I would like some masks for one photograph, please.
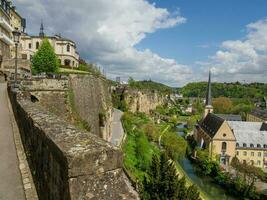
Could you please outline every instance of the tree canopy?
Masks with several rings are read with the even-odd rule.
[[[32,64],[32,69],[33,73],[52,72],[56,72],[58,69],[59,64],[58,59],[54,51],[54,48],[53,48],[48,40],[49,39],[44,39],[41,44],[40,47],[37,52],[33,55],[31,66]]]

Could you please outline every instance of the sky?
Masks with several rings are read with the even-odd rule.
[[[91,63],[95,63],[104,68],[109,78],[114,79],[119,76],[126,81],[130,76],[137,80],[150,79],[172,86],[182,86],[189,82],[207,80],[209,70],[211,70],[214,81],[227,82],[267,82],[267,0],[261,0],[74,0],[14,0],[13,2],[21,15],[27,19],[27,33],[34,35],[38,34],[41,20],[43,20],[46,34],[51,35],[60,33],[64,36],[76,41],[78,50],[82,58]]]

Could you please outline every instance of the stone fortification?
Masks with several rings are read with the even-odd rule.
[[[100,77],[96,77],[92,75],[70,75],[70,87],[72,91],[73,95],[73,104],[75,110],[81,118],[87,122],[90,126],[91,132],[101,137],[108,141],[110,140],[111,125],[112,115],[113,113],[111,96],[109,83],[105,79]]]
[[[93,199],[97,200],[101,199],[105,200],[134,199],[138,199],[136,194],[129,185],[128,181],[122,170],[122,152],[118,149],[95,135],[88,132],[79,130],[50,112],[46,110],[41,105],[31,102],[31,97],[28,92],[15,92],[9,89],[9,95],[20,131],[22,140],[33,176],[38,194],[41,200],[54,199]]]

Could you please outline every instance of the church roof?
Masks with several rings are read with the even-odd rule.
[[[242,121],[242,119],[240,115],[236,115],[226,114],[215,114],[219,117],[222,118],[227,121]]]
[[[210,113],[199,123],[201,124],[199,124],[202,129],[211,137],[215,137],[214,136],[217,132],[225,120],[222,118],[212,113]]]
[[[250,114],[251,114],[260,118],[267,121],[267,110],[257,109],[255,109],[251,111]]]
[[[246,144],[247,147],[250,147],[250,144],[253,144],[255,148],[256,148],[258,144],[263,148],[266,144],[267,146],[267,130],[263,130],[263,132],[261,129],[264,123],[260,122],[256,122],[238,121],[229,121],[227,122],[233,131],[236,138],[237,142],[241,148],[244,145],[242,144]]]

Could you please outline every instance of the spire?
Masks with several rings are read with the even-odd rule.
[[[211,72],[209,69],[209,76],[208,85],[206,97],[206,106],[211,106],[212,104],[212,100],[211,96],[212,98],[211,93]]]
[[[40,31],[39,35],[40,37],[44,37],[44,30],[43,21],[41,21]]]

